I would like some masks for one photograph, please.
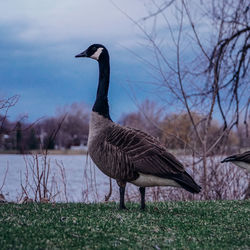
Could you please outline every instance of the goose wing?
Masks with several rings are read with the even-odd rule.
[[[150,174],[155,175],[161,177],[169,177],[167,176],[183,173],[185,172],[184,168],[181,162],[176,159],[172,154],[168,153],[165,147],[161,145],[159,141],[155,138],[139,130],[115,125],[115,127],[109,131],[106,141],[109,145],[116,148],[115,151],[119,151],[119,153],[125,155],[128,160],[133,164],[134,170],[146,174]]]

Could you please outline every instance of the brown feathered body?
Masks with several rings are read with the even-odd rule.
[[[130,182],[138,186],[171,186],[182,187],[191,192],[198,193],[201,189],[199,185],[197,185],[189,174],[185,170],[183,166],[172,154],[168,153],[165,147],[155,138],[148,134],[136,129],[121,126],[102,116],[95,112],[92,112],[91,116],[88,146],[88,150],[91,157],[94,162],[103,173],[110,177],[115,179],[119,182]]]

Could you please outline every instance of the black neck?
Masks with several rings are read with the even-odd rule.
[[[107,52],[105,50],[100,56],[99,61],[98,59],[99,67],[99,81],[96,99],[95,103],[92,110],[105,117],[106,118],[110,119],[109,109],[108,100],[108,91],[109,85],[110,71],[109,56]]]

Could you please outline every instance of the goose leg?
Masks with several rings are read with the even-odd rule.
[[[141,210],[144,210],[145,208],[145,187],[140,187],[139,189],[141,196]]]
[[[120,209],[127,209],[125,205],[124,198],[125,192],[126,182],[117,181],[118,186],[119,184],[120,194]]]
[[[125,187],[120,187],[120,209],[126,209],[125,203],[124,200],[125,191]]]

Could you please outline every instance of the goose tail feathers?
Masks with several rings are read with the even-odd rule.
[[[199,193],[201,190],[201,188],[193,179],[188,173],[185,172],[174,176],[172,176],[173,181],[174,180],[182,187],[186,190],[192,193]]]

